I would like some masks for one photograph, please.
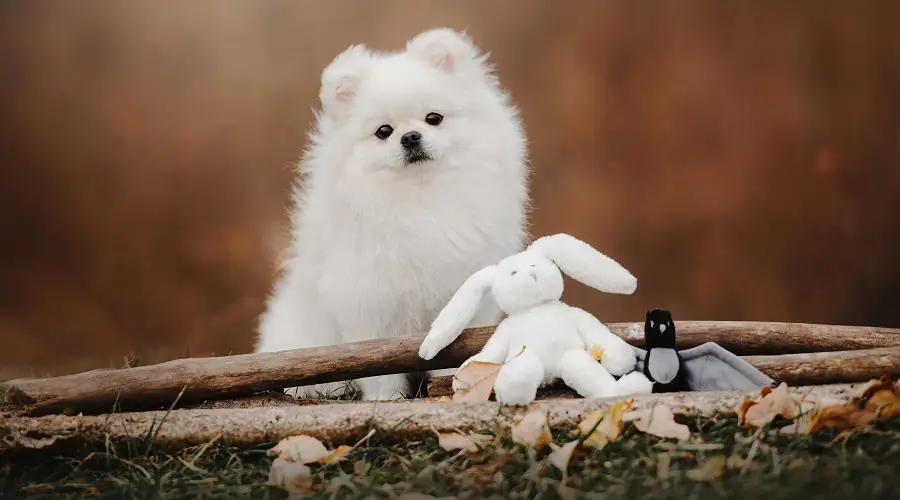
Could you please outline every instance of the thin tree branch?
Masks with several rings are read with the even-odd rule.
[[[154,409],[167,407],[184,387],[181,403],[186,404],[207,400],[228,398],[288,387],[354,379],[371,376],[457,367],[467,358],[479,351],[493,331],[491,327],[466,330],[461,336],[431,361],[419,359],[418,350],[424,335],[410,335],[289,351],[204,358],[190,358],[128,369],[96,370],[61,377],[13,380],[0,384],[0,391],[7,390],[7,400],[28,406],[32,416],[59,412],[74,413],[102,413],[110,411],[115,401],[123,409]],[[677,325],[679,345],[685,349],[711,340],[738,354],[763,354],[862,349],[900,345],[900,330],[879,328],[780,323],[718,322],[679,321]],[[635,345],[643,345],[642,323],[608,324],[613,332]]]

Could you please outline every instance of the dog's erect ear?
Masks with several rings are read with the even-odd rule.
[[[420,355],[425,359],[431,359],[435,354],[455,340],[471,322],[481,305],[485,294],[492,286],[496,272],[495,266],[491,265],[476,272],[465,281],[438,315],[433,322],[420,351]]]
[[[634,292],[637,286],[637,279],[621,265],[584,242],[569,235],[563,233],[539,238],[530,245],[528,250],[538,252],[552,261],[566,274],[576,280],[593,288],[607,293],[624,294],[630,294]]]
[[[436,68],[451,74],[483,74],[485,70],[486,55],[482,54],[467,34],[447,28],[438,28],[421,33],[408,41],[406,49],[408,53],[424,59],[430,64]]]
[[[373,59],[372,52],[364,45],[352,45],[336,57],[325,69],[322,74],[319,96],[324,111],[328,113],[347,105],[355,98],[358,87],[369,66]]]

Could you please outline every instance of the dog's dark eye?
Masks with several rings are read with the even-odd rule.
[[[389,125],[382,125],[376,130],[375,135],[380,139],[384,140],[388,138],[393,132],[393,128]]]
[[[428,114],[425,118],[425,122],[430,125],[435,126],[439,125],[443,119],[443,115],[433,112]]]

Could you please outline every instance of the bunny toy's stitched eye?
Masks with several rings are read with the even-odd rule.
[[[515,276],[517,273],[517,271],[512,271],[510,274],[510,276]]]
[[[430,125],[435,126],[439,125],[443,121],[443,116],[440,114],[432,112],[425,116],[425,122]]]
[[[393,128],[389,125],[382,125],[375,131],[375,136],[382,140],[386,140],[393,132]]]

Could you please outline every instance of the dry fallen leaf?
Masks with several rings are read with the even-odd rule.
[[[600,361],[602,358],[604,351],[602,347],[596,344],[592,344],[587,350],[588,354],[597,360]]]
[[[319,440],[307,435],[289,436],[283,439],[274,447],[267,451],[267,456],[274,456],[284,461],[304,464],[319,463],[325,464],[341,460],[355,448],[368,439],[376,432],[373,428],[369,433],[352,446],[342,445],[330,452]]]
[[[681,440],[687,440],[690,436],[690,429],[685,425],[675,422],[672,410],[667,406],[663,404],[659,404],[648,410],[644,410],[642,417],[633,423],[639,431],[659,437]]]
[[[287,436],[279,442],[276,446],[267,451],[267,456],[275,456],[285,461],[306,464],[317,462],[327,457],[330,453],[328,450],[319,440],[307,435]]]
[[[807,424],[799,427],[797,431],[805,430],[808,434],[824,428],[843,430],[864,426],[879,418],[885,418],[900,414],[900,392],[889,376],[878,379],[870,380],[862,389],[859,395],[849,402],[842,404],[825,405],[815,411]]]
[[[289,494],[289,498],[299,498],[312,491],[312,480],[311,471],[309,467],[303,463],[290,461],[277,457],[272,464],[269,473],[268,484],[283,489]]]
[[[452,398],[450,396],[446,396],[446,395],[444,396],[440,396],[442,397],[438,398],[438,402],[452,402]]]
[[[746,462],[744,458],[740,455],[734,454],[727,459],[726,464],[729,469],[740,469],[744,466]]]
[[[473,361],[460,369],[454,378],[463,384],[463,388],[456,391],[452,397],[452,402],[471,402],[488,401],[493,391],[493,386],[502,364],[485,362]]]
[[[494,440],[493,436],[478,434],[464,434],[459,432],[445,433],[441,433],[432,427],[432,431],[437,435],[440,447],[448,451],[460,450],[464,453],[476,453],[490,442]]]
[[[696,481],[712,481],[722,476],[725,471],[727,460],[724,455],[719,455],[707,460],[697,468],[687,472],[688,477]]]
[[[325,464],[340,461],[354,449],[366,441],[375,434],[376,430],[373,428],[361,439],[351,446],[346,445],[342,445],[330,452],[328,456],[320,460],[320,462]]]
[[[850,403],[845,404],[827,407],[822,409],[815,414],[810,422],[802,426],[798,426],[798,432],[803,431],[808,434],[826,428],[837,429],[842,430],[860,427],[868,424],[877,418],[877,411],[865,408],[859,408]]]
[[[771,422],[778,416],[788,419],[794,418],[798,415],[800,408],[799,400],[788,391],[788,386],[782,382],[775,390],[769,390],[767,386],[761,391],[762,397],[759,401],[747,401],[742,404],[739,414],[741,421],[747,426],[761,427]]]
[[[553,450],[548,457],[551,464],[556,467],[565,474],[567,473],[567,468],[570,460],[579,443],[577,440],[565,444],[561,446],[556,445],[552,443],[550,445]]]
[[[348,454],[352,451],[354,447],[346,445],[342,445],[337,448],[328,454],[328,455],[319,461],[322,463],[327,463],[336,462],[342,460]]]
[[[548,421],[548,415],[546,410],[537,409],[533,409],[526,414],[520,421],[512,425],[511,432],[512,441],[536,448],[543,446],[552,442],[552,437]]]
[[[617,439],[623,428],[623,417],[626,410],[632,405],[633,400],[629,399],[624,401],[618,402],[603,410],[597,410],[589,414],[578,426],[580,432],[584,443],[599,448],[603,448],[608,443]]]
[[[870,383],[854,402],[858,405],[863,402],[865,408],[876,410],[880,418],[885,418],[900,415],[900,391],[897,386],[889,376],[884,376],[879,379],[870,381]]]

